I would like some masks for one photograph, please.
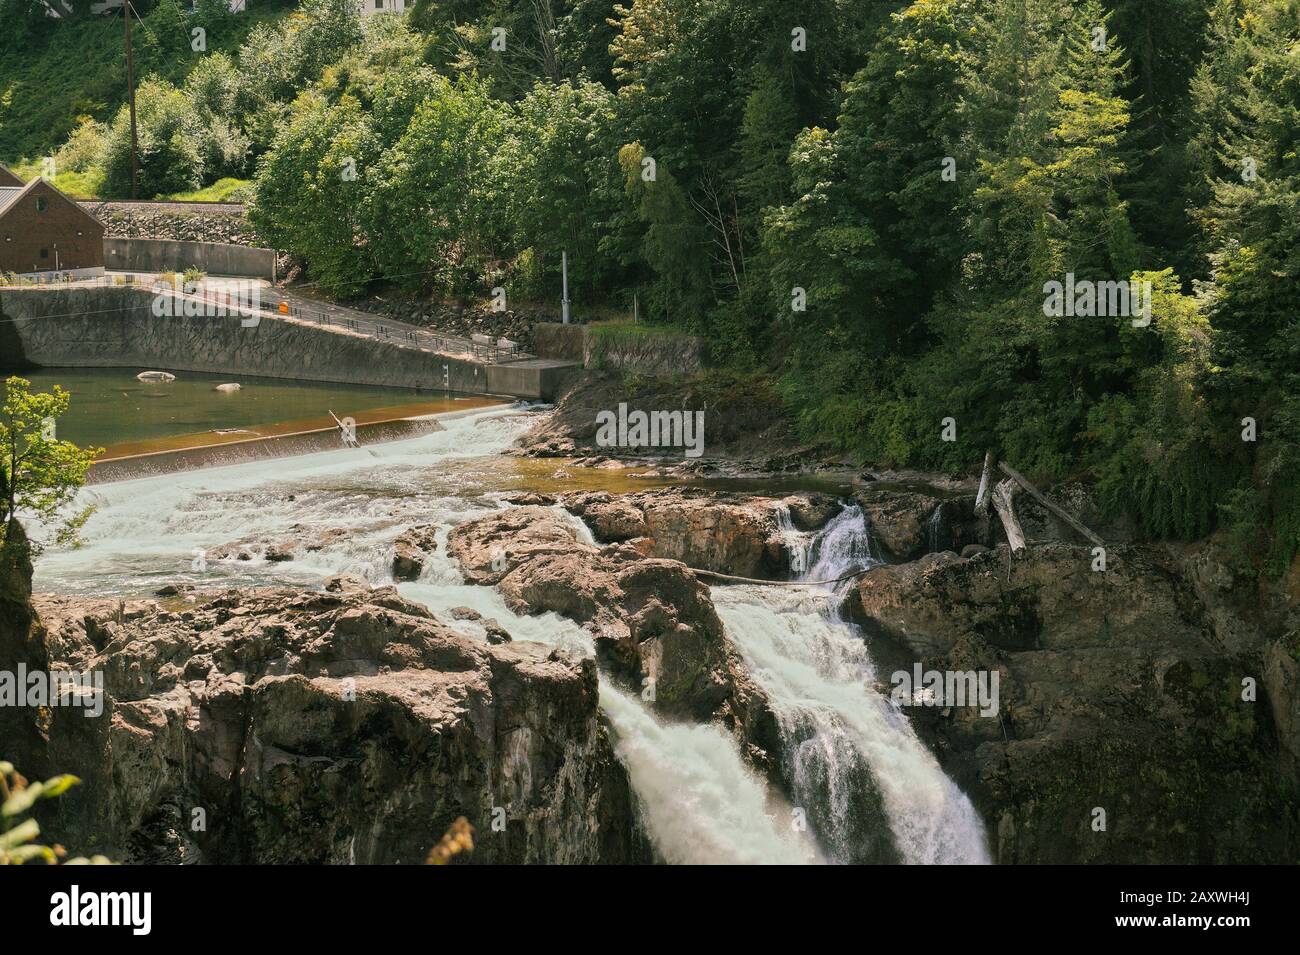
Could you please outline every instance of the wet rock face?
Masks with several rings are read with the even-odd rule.
[[[912,560],[928,553],[948,551],[960,552],[967,545],[987,543],[982,539],[982,528],[974,515],[973,495],[956,495],[949,489],[937,487],[905,487],[883,483],[858,483],[854,496],[866,518],[873,538],[881,547],[886,557],[898,560]]]
[[[78,709],[52,708],[48,746],[49,764],[84,778],[44,824],[54,838],[128,861],[323,863],[419,863],[455,818],[464,814],[476,828],[473,862],[642,862],[646,853],[634,831],[629,785],[599,715],[595,665],[532,643],[499,643],[461,635],[388,588],[373,591],[341,579],[335,592],[231,591],[174,613],[149,600],[126,604],[59,597],[37,598],[53,666],[103,672],[107,700],[102,717],[88,718]]]
[[[719,716],[742,724],[741,702],[748,699],[748,680],[729,646],[706,587],[678,561],[648,558],[628,543],[600,547],[582,542],[572,521],[549,507],[515,507],[458,526],[449,534],[448,549],[471,582],[495,584],[513,611],[523,613],[555,612],[584,626],[593,636],[600,661],[612,676],[639,692],[653,683],[655,710],[670,717],[704,720]]]
[[[733,496],[695,489],[665,489],[626,495],[613,495],[601,492],[565,495],[560,503],[585,521],[597,540],[608,542],[634,542],[638,550],[648,556],[680,561],[691,567],[758,579],[779,579],[788,576],[791,562],[790,545],[780,534],[778,513],[784,508],[795,530],[810,531],[823,527],[842,507],[836,498],[823,494],[799,494],[780,499]]]
[[[16,673],[21,663],[31,670],[48,670],[48,652],[41,623],[30,607],[32,571],[29,546],[21,525],[15,523],[7,528],[0,523],[0,671]],[[0,758],[11,762],[30,779],[44,779],[53,774],[48,764],[41,735],[29,712],[20,708],[0,705]]]
[[[400,581],[413,581],[419,579],[424,569],[428,556],[436,551],[436,528],[427,525],[423,525],[406,530],[395,541],[391,568],[394,579]]]
[[[573,378],[559,398],[554,411],[516,441],[515,452],[538,457],[594,455],[637,460],[654,460],[663,464],[701,464],[726,461],[752,472],[797,471],[838,458],[832,449],[804,444],[778,395],[773,389],[750,382],[734,381],[721,389],[706,376],[649,377],[632,382],[619,373],[589,371]],[[706,411],[703,458],[685,458],[682,448],[610,448],[597,443],[597,414],[616,408],[625,402],[629,409]]]
[[[1188,863],[1280,861],[1293,858],[1300,845],[1293,800],[1294,772],[1282,749],[1291,701],[1277,701],[1268,688],[1270,670],[1281,672],[1286,662],[1265,659],[1266,640],[1226,649],[1215,636],[1206,609],[1174,565],[1153,549],[1125,545],[1109,549],[1107,571],[1093,571],[1090,547],[1056,544],[1033,547],[1012,560],[1004,547],[966,559],[935,553],[908,564],[876,567],[861,579],[849,604],[870,634],[882,679],[919,661],[927,670],[998,672],[999,698],[996,716],[980,716],[974,707],[910,707],[905,710],[988,822],[999,862],[1078,862]],[[1243,699],[1243,679],[1253,677],[1258,688],[1254,703]],[[1105,831],[1095,830],[1098,808],[1105,813]]]
[[[883,492],[874,488],[858,492],[857,499],[865,515],[874,540],[891,556],[905,560],[917,557],[929,550],[939,549],[931,546],[930,521],[941,502],[941,498],[918,492]]]

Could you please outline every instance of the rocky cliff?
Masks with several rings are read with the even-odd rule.
[[[103,673],[105,701],[100,717],[71,706],[19,711],[33,724],[40,746],[19,746],[15,762],[76,773],[85,781],[48,811],[42,825],[51,838],[124,861],[185,862],[365,863],[420,862],[456,818],[464,814],[477,830],[471,862],[634,862],[649,858],[635,826],[627,775],[616,759],[599,709],[594,664],[530,642],[489,645],[453,631],[391,589],[374,590],[335,580],[332,592],[228,591],[192,603],[36,598],[40,623],[25,648],[8,600],[1,635],[8,653],[18,644],[30,668],[47,660],[50,668]]]
[[[1095,570],[1090,548],[1057,543],[1030,548],[1012,560],[1004,547],[964,560],[951,553],[932,553],[910,563],[878,567],[861,579],[849,607],[870,634],[881,675],[921,663],[926,670],[999,672],[1000,698],[997,717],[980,716],[974,708],[912,706],[907,710],[942,762],[984,814],[999,862],[1249,863],[1293,861],[1300,846],[1300,805],[1291,753],[1295,751],[1294,692],[1285,673],[1295,674],[1295,652],[1260,633],[1227,646],[1216,631],[1212,612],[1164,550],[1135,546],[1111,547],[1105,571]]]

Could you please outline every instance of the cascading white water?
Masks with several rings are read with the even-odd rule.
[[[987,863],[989,859],[983,826],[975,810],[915,734],[908,720],[875,688],[876,676],[862,633],[839,616],[839,603],[850,582],[835,590],[750,586],[712,587],[713,600],[750,673],[765,692],[780,725],[792,799],[806,809],[827,855],[834,861],[881,861],[893,855],[907,863]],[[812,545],[812,564],[802,579],[832,580],[871,563],[869,539],[860,509],[851,505],[833,520]],[[880,827],[888,826],[888,840]]]
[[[638,698],[600,677],[600,705],[614,730],[617,754],[626,767],[651,841],[665,862],[696,864],[796,864],[822,861],[816,842],[796,823],[790,808],[776,805],[767,784],[742,757],[736,739],[718,726],[660,722]],[[438,533],[438,550],[426,564],[419,582],[398,585],[400,593],[429,607],[439,619],[463,632],[482,630],[481,624],[457,620],[447,611],[465,605],[501,624],[515,639],[536,641],[587,655],[594,653],[591,636],[571,621],[551,613],[526,618],[511,612],[496,589],[465,584],[456,563],[445,553],[446,529]],[[557,512],[574,527],[582,541],[593,543],[588,526],[562,508]]]
[[[466,605],[499,622],[516,638],[565,647],[567,652],[591,653],[591,637],[571,622],[552,614],[521,618],[510,611],[494,588],[466,585],[456,564],[445,553],[446,534],[453,524],[497,508],[504,449],[536,419],[516,408],[483,411],[441,419],[447,430],[376,447],[375,454],[346,449],[286,459],[266,460],[94,487],[83,490],[80,501],[98,507],[84,529],[85,545],[77,549],[49,548],[37,564],[35,589],[48,592],[140,595],[166,584],[191,583],[202,590],[234,586],[314,586],[331,573],[352,572],[376,585],[391,584],[392,540],[412,524],[439,524],[437,552],[428,559],[420,580],[398,588],[458,632],[484,636],[483,625],[453,617],[449,609]],[[768,786],[742,757],[737,741],[717,725],[660,724],[637,698],[601,680],[601,705],[615,731],[617,753],[626,766],[650,838],[665,861],[691,863],[799,863],[820,861],[812,837],[793,826],[789,809],[773,800]],[[288,541],[293,560],[195,558],[239,540]],[[590,532],[581,524],[579,536],[590,543]]]
[[[819,861],[816,843],[793,825],[790,809],[772,805],[768,786],[741,757],[736,740],[718,726],[659,722],[637,698],[600,677],[600,705],[614,730],[617,755],[626,767],[650,839],[665,862],[694,864],[805,863]],[[444,556],[432,562],[420,582],[398,585],[401,594],[430,608],[438,618],[464,633],[480,629],[476,623],[455,620],[447,611],[452,607],[467,606],[500,623],[517,640],[536,641],[588,656],[593,652],[591,636],[571,621],[551,613],[530,617],[513,614],[495,589],[464,584],[454,562]]]
[[[343,572],[359,574],[377,585],[392,582],[388,566],[393,539],[410,524],[456,522],[493,505],[486,497],[500,485],[499,453],[536,418],[518,408],[500,408],[440,419],[446,430],[375,447],[374,451],[342,449],[290,458],[251,461],[241,464],[89,487],[79,494],[78,506],[93,504],[96,509],[82,532],[86,543],[78,549],[50,548],[36,566],[36,590],[92,594],[145,593],[165,584],[190,583],[200,587],[318,583],[324,575]],[[216,556],[225,545],[244,540],[259,542],[287,541],[294,560],[274,563],[261,559],[241,560]]]
[[[943,518],[944,503],[940,502],[935,508],[928,521],[927,537],[928,551],[935,552],[941,550],[945,542]]]
[[[777,524],[777,535],[789,556],[791,572],[801,574],[807,570],[814,535],[799,530],[794,526],[789,505],[780,501],[774,510]]]

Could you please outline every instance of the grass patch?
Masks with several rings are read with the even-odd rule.
[[[70,196],[81,199],[90,199],[99,198],[103,183],[103,175],[99,170],[83,172],[64,172],[56,174],[50,181],[59,189]],[[37,159],[14,164],[8,167],[26,182],[42,175],[41,163]]]
[[[692,333],[675,327],[632,322],[628,320],[607,320],[587,324],[588,331],[596,336],[610,337],[637,336],[667,338],[693,338]]]
[[[253,181],[228,177],[223,178],[208,186],[194,191],[170,194],[161,198],[174,201],[244,202],[251,193]]]

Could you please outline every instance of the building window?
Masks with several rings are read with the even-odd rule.
[[[40,259],[48,259],[48,249],[44,248],[40,248]]]
[[[37,196],[36,199],[36,211],[39,213],[43,213],[47,210],[48,201],[46,197]]]
[[[374,5],[377,10],[383,9],[383,0],[376,0]]]

